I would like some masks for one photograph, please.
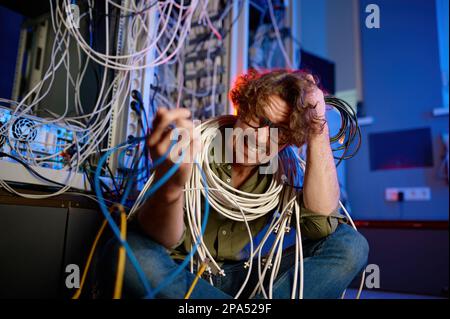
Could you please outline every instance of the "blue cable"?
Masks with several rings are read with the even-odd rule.
[[[183,153],[183,158],[179,161],[174,164],[155,184],[148,190],[144,196],[145,201],[146,200],[156,192],[159,188],[165,184],[168,180],[178,169],[184,157],[184,151]]]
[[[90,21],[89,26],[89,45],[92,49],[93,47],[93,36],[92,25],[92,21]]]
[[[129,179],[128,179],[126,187],[121,199],[120,204],[123,206],[125,203],[131,190],[132,182],[134,178],[135,171],[139,168],[135,167],[132,169],[132,173]],[[132,166],[137,165],[138,165],[139,161],[139,158],[137,161],[137,164],[135,160],[132,164]],[[138,172],[136,177],[139,177],[139,173]]]
[[[148,190],[144,196],[144,201],[146,200],[152,195],[162,186],[167,182],[169,178],[173,176],[173,174],[177,171],[183,160],[185,156],[184,150],[179,160]],[[170,146],[164,155],[155,160],[152,165],[152,169],[158,166],[163,163],[163,162],[169,155],[172,150],[172,149],[176,143],[176,140],[172,140]],[[176,128],[173,129],[176,130]]]
[[[171,144],[165,154],[158,158],[154,161],[153,162],[151,168],[155,168],[161,164],[163,163],[163,162],[169,155],[176,143],[176,140],[172,140],[171,143]]]
[[[119,148],[125,145],[129,144],[129,142],[125,142],[115,147],[104,154],[100,159],[97,166],[95,174],[94,183],[96,194],[98,198],[100,205],[101,210],[105,218],[108,222],[114,234],[120,243],[124,247],[126,252],[129,259],[136,271],[147,293],[147,294],[151,294],[151,290],[150,285],[146,276],[139,264],[136,258],[128,244],[127,241],[121,238],[120,231],[118,227],[111,216],[108,210],[105,202],[103,196],[100,185],[100,180],[101,168],[106,161],[110,154]],[[133,142],[139,141],[144,138],[136,138]]]
[[[172,140],[171,144],[165,154],[155,160],[152,164],[150,168],[150,169],[154,169],[155,168],[164,162],[164,161],[169,155],[176,142],[175,140]],[[161,186],[173,175],[180,165],[184,157],[184,154],[181,159],[179,165],[175,164],[155,185],[159,183],[163,178],[164,180],[153,192],[152,190],[152,194]],[[120,204],[123,205],[128,197],[129,193],[131,190],[132,183],[131,183],[134,176],[133,172],[130,179],[127,183],[127,185],[122,197]],[[167,178],[166,175],[170,172],[171,172],[169,176]],[[143,198],[147,199],[151,195],[147,195],[149,196]],[[153,189],[152,188],[156,186],[153,186],[149,191]],[[137,176],[138,178],[139,176],[139,172]]]
[[[162,283],[156,288],[157,292],[152,292],[150,285],[146,276],[140,265],[128,244],[126,240],[122,240],[119,229],[109,213],[101,191],[100,182],[101,167],[103,166],[110,154],[123,146],[131,144],[135,144],[145,139],[145,137],[138,138],[134,138],[124,143],[118,145],[104,154],[99,161],[95,173],[94,183],[95,189],[100,205],[101,210],[105,218],[108,222],[114,234],[124,248],[130,261],[135,269],[146,290],[146,296],[151,298],[159,291],[173,280],[187,264],[197,249],[199,240],[199,238],[197,239],[197,243],[194,248],[177,270]],[[182,152],[180,159],[151,187],[145,195],[145,199],[151,196],[158,189],[167,182],[167,181],[178,169],[184,159],[185,153]],[[168,156],[176,141],[173,139],[171,145],[164,155],[155,160],[152,166],[154,168],[161,164]],[[202,225],[202,236],[204,231],[209,213],[209,201],[205,200],[205,213]],[[129,181],[121,200],[121,205],[123,205],[127,198],[132,185],[131,181]],[[206,195],[207,191],[206,176],[198,163],[196,163],[200,170],[203,179],[205,182]]]
[[[197,250],[200,241],[200,237],[203,236],[205,230],[209,215],[208,186],[206,180],[206,176],[203,170],[199,164],[196,161],[195,164],[199,169],[201,173],[204,182],[205,192],[205,210],[202,222],[201,235],[196,238],[195,244],[193,248],[183,261],[177,268],[174,272],[167,277],[149,294],[145,297],[152,299],[160,291],[172,282],[183,270],[187,265]]]

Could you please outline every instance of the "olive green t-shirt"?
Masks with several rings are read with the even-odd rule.
[[[213,258],[219,262],[243,260],[248,258],[248,253],[244,249],[250,241],[248,231],[244,222],[236,221],[226,218],[210,207],[210,212],[205,231],[204,230],[203,240]],[[321,215],[304,207],[301,192],[299,197],[300,211],[300,224],[302,236],[311,239],[316,240],[327,236],[335,230],[339,222],[343,222],[345,218],[339,213],[337,208],[330,216]],[[254,172],[239,188],[240,191],[258,194],[264,193],[267,189],[271,181],[272,175],[260,174],[259,169],[256,168]],[[184,235],[177,245],[171,251],[172,258],[183,258],[191,249],[193,242],[191,234],[189,230],[185,228]],[[224,182],[231,184],[231,164],[227,163],[216,164],[213,161],[210,165],[213,172]],[[253,237],[263,230],[272,217],[274,212],[271,212],[258,219],[248,222]]]

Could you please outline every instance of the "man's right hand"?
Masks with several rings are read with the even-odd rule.
[[[153,123],[153,130],[148,139],[147,144],[153,161],[163,156],[170,150],[169,154],[162,164],[156,167],[155,178],[157,180],[163,176],[170,168],[178,162],[182,161],[178,169],[175,173],[160,190],[159,194],[163,195],[163,199],[174,200],[181,196],[184,186],[191,176],[193,161],[200,147],[200,139],[194,135],[194,124],[190,118],[191,112],[187,109],[181,108],[170,110],[163,108],[159,108]],[[171,147],[173,137],[182,137]],[[182,160],[180,156],[181,152],[184,152]]]

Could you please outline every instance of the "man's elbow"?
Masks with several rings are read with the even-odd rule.
[[[310,210],[316,212],[318,215],[329,216],[339,210],[340,202],[340,193],[339,191],[332,196],[332,197],[322,201],[314,203],[316,204],[310,206],[312,207],[308,207],[308,203],[306,201],[305,203],[305,207]]]
[[[339,202],[338,200],[335,204],[331,204],[313,205],[309,206],[306,202],[304,204],[305,208],[313,212],[317,215],[325,216],[329,216],[336,212],[339,208]]]

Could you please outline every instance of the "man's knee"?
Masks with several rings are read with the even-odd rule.
[[[146,235],[139,231],[128,232],[127,239],[128,244],[138,260],[140,259],[144,259],[147,261],[152,261],[155,259],[161,259],[162,256],[168,256],[168,252],[165,247],[155,241]]]
[[[157,262],[163,259],[163,255],[164,257],[168,256],[168,251],[161,245],[139,231],[134,230],[128,232],[127,237],[127,243],[134,255],[138,261],[143,263],[147,266],[158,267]],[[107,244],[106,248],[109,252],[110,258],[115,259],[119,250],[121,244],[114,236]],[[155,263],[155,265],[150,265],[150,263]],[[127,258],[127,262],[129,262],[129,258]]]
[[[365,267],[367,263],[369,251],[369,245],[366,239],[362,234],[355,230],[351,226],[343,224],[338,227],[335,234],[338,240],[336,242],[336,246],[340,253],[341,257],[345,260],[346,270],[350,273],[354,273],[355,275],[361,271]]]
[[[176,266],[170,257],[167,251],[164,247],[138,231],[132,230],[127,235],[127,243],[136,259],[139,268],[141,268],[146,279],[149,283],[154,285],[167,275],[168,272]],[[103,289],[107,294],[111,292],[113,279],[116,275],[117,268],[118,252],[121,245],[119,241],[115,238],[111,238],[103,248],[103,252],[101,255],[101,261],[103,272],[102,277],[107,277],[102,279],[102,283]],[[133,297],[140,298],[145,296],[146,292],[141,278],[138,274],[135,268],[136,264],[132,263],[127,256],[124,278],[123,289],[123,297]]]

